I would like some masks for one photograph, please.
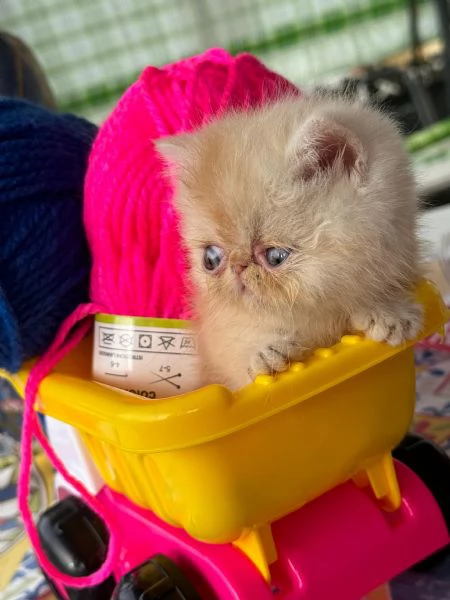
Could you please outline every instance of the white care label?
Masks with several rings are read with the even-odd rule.
[[[196,336],[189,321],[166,319],[143,318],[98,314],[95,321],[93,359],[93,380],[151,399],[168,397],[191,391],[201,386]]]

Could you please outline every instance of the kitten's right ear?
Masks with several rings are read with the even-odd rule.
[[[333,172],[337,175],[346,175],[357,184],[361,182],[366,170],[366,154],[361,142],[353,132],[339,124],[331,120],[323,118],[312,118],[294,133],[288,152],[289,159],[295,171],[295,176],[305,181],[310,180],[327,172]]]

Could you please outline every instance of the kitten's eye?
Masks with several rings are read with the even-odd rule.
[[[270,247],[265,250],[265,258],[269,266],[273,267],[277,267],[283,263],[287,259],[290,254],[290,251],[284,248]]]
[[[209,245],[204,249],[203,262],[204,267],[207,271],[212,272],[217,270],[221,264],[224,254],[223,249],[217,246],[213,245]]]

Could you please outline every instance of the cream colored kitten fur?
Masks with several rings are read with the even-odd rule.
[[[314,348],[335,343],[346,331],[361,330],[369,337],[396,345],[417,334],[422,322],[421,309],[413,303],[411,291],[419,276],[416,224],[418,201],[408,158],[393,122],[376,110],[343,99],[312,97],[285,99],[253,112],[228,114],[195,133],[163,139],[157,143],[160,152],[169,161],[176,186],[176,205],[182,217],[182,235],[190,255],[192,281],[195,285],[195,309],[198,316],[200,353],[210,381],[223,383],[234,389],[250,382],[258,373],[279,372]]]

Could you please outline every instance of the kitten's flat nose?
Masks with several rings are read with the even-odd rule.
[[[244,264],[234,264],[232,268],[233,270],[236,275],[240,276],[242,272],[246,269],[248,265]]]

